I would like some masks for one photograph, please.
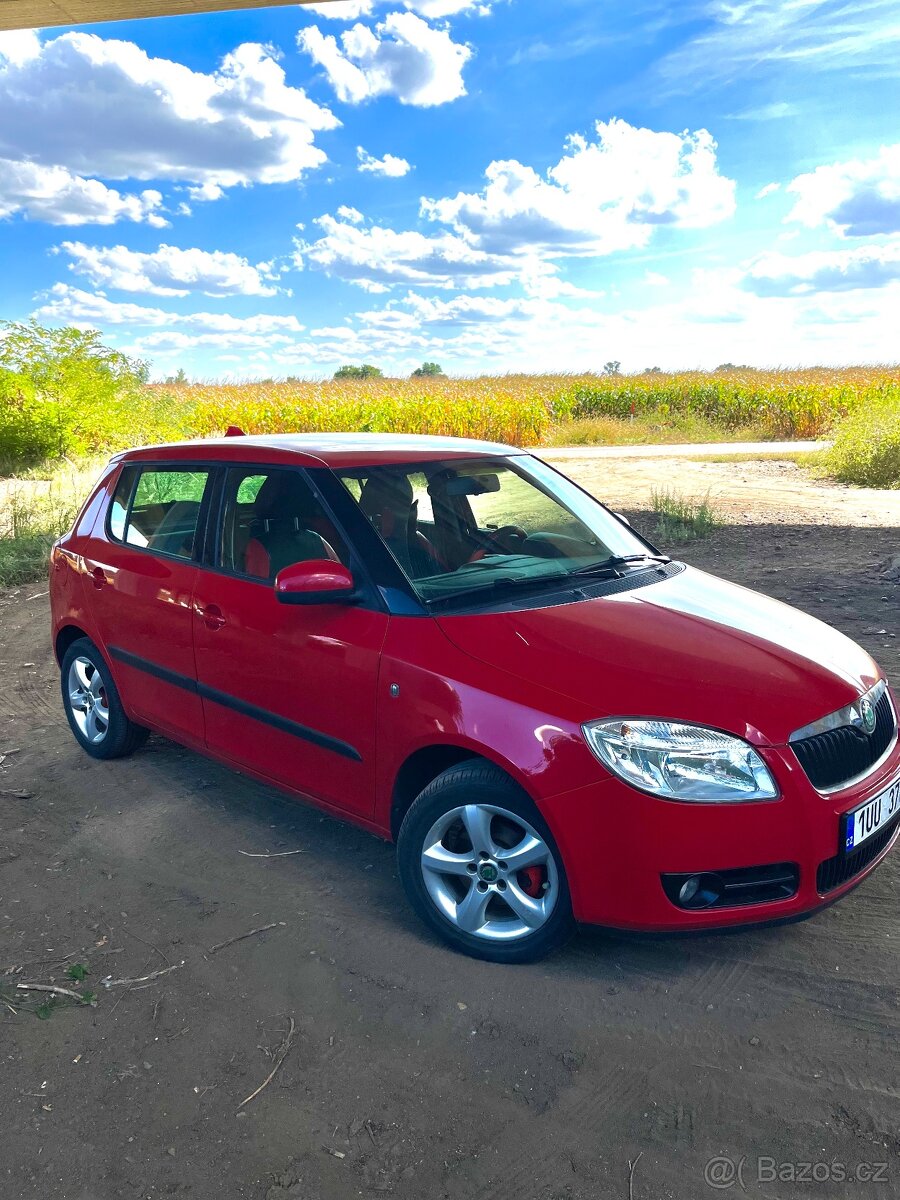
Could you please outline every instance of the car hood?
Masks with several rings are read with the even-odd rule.
[[[444,633],[463,652],[493,667],[566,696],[584,707],[584,720],[613,716],[647,716],[709,724],[762,744],[783,744],[793,731],[847,704],[874,684],[881,675],[871,657],[847,637],[822,622],[787,605],[689,567],[676,576],[629,592],[542,608],[437,618]]]

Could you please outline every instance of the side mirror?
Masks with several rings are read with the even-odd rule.
[[[621,513],[617,512],[613,514],[621,521],[628,526],[631,527],[631,522]]]
[[[351,571],[342,564],[326,559],[318,559],[299,562],[288,565],[277,574],[274,585],[276,597],[280,603],[298,605],[349,604],[359,599]]]

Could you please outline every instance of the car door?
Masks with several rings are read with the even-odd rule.
[[[205,717],[207,744],[212,750],[293,789],[366,817],[372,814],[374,802],[376,692],[381,651],[389,620],[376,594],[360,603],[295,606],[278,603],[273,584],[278,570],[290,562],[313,557],[336,557],[353,566],[351,553],[303,471],[289,468],[241,464],[223,470],[217,520],[210,542],[210,569],[199,572],[194,598],[196,664]]]
[[[93,617],[126,705],[136,719],[187,741],[203,743],[203,710],[197,691],[194,658],[192,597],[197,574],[197,560],[204,527],[211,474],[209,467],[182,463],[136,463],[123,466],[102,528],[95,528],[85,548],[85,567]]]

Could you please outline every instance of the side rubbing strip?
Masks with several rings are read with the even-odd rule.
[[[113,658],[163,681],[268,725],[281,731],[355,761],[362,761],[362,756],[355,747],[341,740],[295,722],[207,685],[115,646],[109,646],[108,651]]]

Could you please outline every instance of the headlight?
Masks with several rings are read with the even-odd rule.
[[[658,720],[617,718],[588,723],[581,727],[588,744],[600,762],[627,783],[645,792],[675,800],[712,803],[734,801],[772,800],[779,796],[776,784],[762,759],[750,745],[741,739],[703,726]]]

